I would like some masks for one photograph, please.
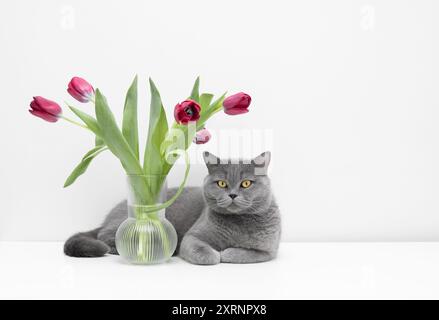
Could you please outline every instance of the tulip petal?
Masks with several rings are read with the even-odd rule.
[[[34,103],[31,102],[31,107],[32,109],[48,113],[56,117],[57,116],[62,113],[62,110],[60,106],[55,102],[40,96],[36,96],[35,98],[34,96]]]
[[[82,78],[78,77],[74,77],[71,81],[73,87],[79,92],[83,92],[88,94],[94,92],[94,90],[92,86],[85,80]]]
[[[248,94],[241,92],[236,94],[235,94],[225,99],[223,103],[224,111],[227,114],[232,115],[236,115],[246,113],[248,112],[248,108],[251,102],[251,98]]]
[[[33,100],[30,104],[31,109],[36,110],[41,110],[41,109],[35,100]]]
[[[196,136],[195,136],[193,141],[197,144],[204,144],[208,142],[211,138],[211,134],[210,133],[207,129],[204,128],[202,129],[196,133]]]
[[[199,120],[200,116],[201,109],[200,105],[196,102],[192,100],[188,99],[176,105],[174,109],[174,116],[177,123],[181,124],[186,125],[190,122],[195,122]]]
[[[229,115],[237,115],[247,113],[250,111],[248,109],[240,108],[234,108],[232,109],[228,109],[230,110],[224,109],[224,112]]]
[[[80,102],[88,102],[89,100],[85,97],[84,97],[77,91],[72,87],[70,89],[70,86],[67,90],[70,95],[74,98]]]
[[[94,88],[87,81],[82,78],[78,77],[73,77],[69,83],[68,85],[68,89],[67,90],[70,95],[77,100],[83,103],[88,102],[91,100],[94,95]]]
[[[41,118],[46,121],[51,122],[56,122],[58,121],[58,117],[52,115],[48,113],[43,112],[38,110],[29,110],[30,113],[35,116]]]

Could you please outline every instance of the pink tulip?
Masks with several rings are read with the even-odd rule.
[[[229,115],[236,115],[246,113],[249,111],[248,108],[251,102],[251,98],[248,94],[241,92],[230,96],[224,100],[223,104],[224,110],[224,112]]]
[[[204,128],[200,130],[196,133],[195,139],[194,137],[194,142],[197,144],[204,144],[208,142],[211,138],[211,134],[210,133],[207,129]]]
[[[84,103],[94,99],[95,91],[94,93],[94,88],[85,80],[79,77],[73,77],[69,83],[68,85],[68,89],[67,90],[70,95],[77,100]]]
[[[41,118],[49,122],[57,122],[62,112],[61,107],[55,102],[44,98],[40,96],[36,96],[30,104],[30,108],[29,112],[33,115]]]
[[[200,105],[196,102],[192,100],[186,100],[176,105],[174,111],[174,116],[177,123],[186,125],[187,124],[192,121],[197,121],[200,117],[200,113],[201,109]]]

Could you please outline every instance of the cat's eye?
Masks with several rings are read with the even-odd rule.
[[[219,180],[218,182],[217,180],[217,185],[221,188],[225,188],[227,187],[227,183],[223,180]]]
[[[241,187],[243,188],[247,188],[251,186],[252,182],[253,181],[247,180],[245,180],[241,182]]]

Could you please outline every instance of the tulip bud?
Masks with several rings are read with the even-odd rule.
[[[210,132],[207,129],[203,128],[197,132],[195,137],[194,138],[193,142],[194,142],[197,144],[204,144],[208,142],[210,140],[211,136]]]
[[[41,118],[49,122],[57,122],[62,112],[61,107],[55,102],[44,98],[40,96],[36,96],[30,104],[30,108],[29,112],[33,115]]]
[[[95,91],[94,93],[94,88],[85,80],[79,77],[73,77],[69,83],[68,85],[68,89],[67,90],[70,95],[77,100],[84,103],[94,99]]]
[[[236,115],[246,113],[249,111],[248,108],[251,102],[251,98],[248,94],[241,92],[236,94],[235,94],[225,99],[223,103],[224,111],[226,114],[231,115]]]
[[[177,123],[186,125],[188,122],[197,121],[200,117],[200,113],[201,109],[200,105],[196,102],[192,100],[186,100],[176,105],[174,111],[174,116]]]

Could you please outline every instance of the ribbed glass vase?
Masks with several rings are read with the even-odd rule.
[[[168,260],[175,251],[177,243],[177,236],[174,226],[165,218],[165,209],[154,211],[150,210],[155,206],[164,203],[167,199],[167,185],[165,176],[155,175],[144,176],[140,175],[130,175],[127,177],[128,183],[128,217],[119,227],[116,234],[116,247],[120,256],[132,263],[141,264],[153,264],[162,263]]]

